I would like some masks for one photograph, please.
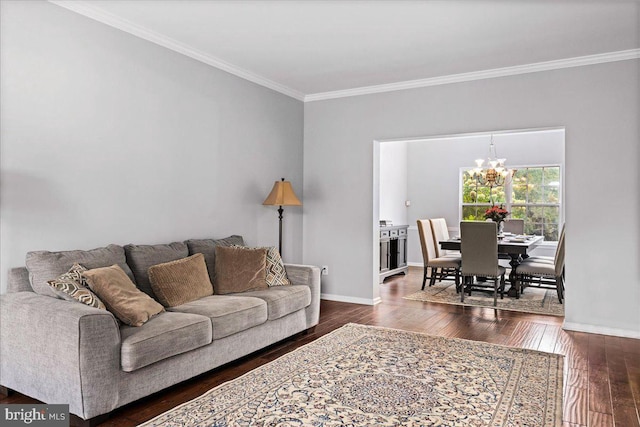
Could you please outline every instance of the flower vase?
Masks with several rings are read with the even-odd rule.
[[[497,231],[498,235],[502,235],[504,231],[504,221],[498,221],[497,224]]]

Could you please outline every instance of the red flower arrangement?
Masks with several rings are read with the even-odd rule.
[[[499,207],[494,205],[490,208],[486,210],[484,215],[485,219],[490,219],[495,222],[499,223],[505,220],[509,212],[504,208],[502,204]]]

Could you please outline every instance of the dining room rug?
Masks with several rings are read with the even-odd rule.
[[[183,404],[141,425],[146,427],[161,426],[405,426],[561,426],[562,420],[563,355],[554,354],[479,342],[355,324],[348,324],[320,338],[251,371],[236,379],[218,386],[189,402]]]
[[[518,299],[506,296],[506,290],[503,300],[498,294],[497,309],[523,312],[559,316],[564,316],[564,305],[559,303],[556,291],[547,289],[532,287],[527,287]],[[404,296],[403,299],[459,305],[493,308],[493,291],[486,292],[473,290],[471,297],[466,293],[464,304],[460,300],[460,295],[455,292],[455,285],[453,281],[443,280],[430,287],[427,285],[424,290]],[[505,288],[508,289],[509,285]]]

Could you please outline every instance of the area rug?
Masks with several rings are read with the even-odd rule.
[[[498,294],[497,309],[560,316],[564,316],[564,305],[559,303],[556,291],[546,289],[531,287],[527,287],[519,299],[507,296],[505,291],[504,299],[501,300]],[[442,281],[435,284],[431,287],[427,285],[424,290],[405,296],[405,299],[429,302],[443,303],[457,305],[472,306],[494,308],[493,303],[493,289],[488,292],[478,291],[472,291],[471,297],[466,293],[464,304],[460,300],[460,295],[455,292],[455,285],[453,281]],[[509,285],[505,288],[509,290]]]
[[[563,356],[478,342],[354,324],[348,324],[296,350],[251,371],[157,417],[142,426],[435,426],[560,426],[562,422],[562,408]]]

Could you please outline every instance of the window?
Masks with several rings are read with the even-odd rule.
[[[557,241],[561,219],[561,175],[560,166],[553,165],[549,166],[527,166],[517,168],[512,178],[504,185],[491,188],[479,185],[468,171],[462,171],[461,212],[461,220],[484,220],[484,212],[491,206],[492,202],[497,205],[503,204],[506,209],[511,213],[510,218],[525,219],[525,233],[543,235],[546,241]]]

